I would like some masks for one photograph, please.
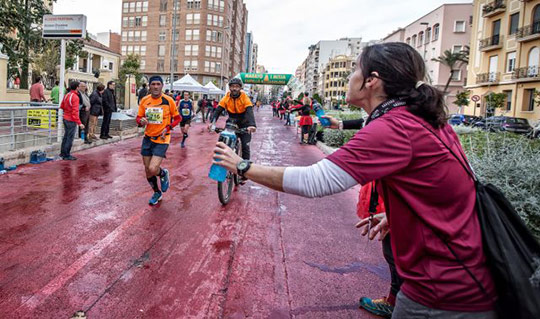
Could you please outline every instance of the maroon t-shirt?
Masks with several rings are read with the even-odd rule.
[[[472,312],[493,310],[493,301],[496,295],[491,275],[485,264],[480,227],[475,207],[475,191],[474,182],[459,163],[440,142],[436,137],[412,118],[430,127],[426,122],[407,111],[405,107],[399,107],[378,118],[361,130],[345,145],[327,158],[362,184],[379,179],[378,190],[384,198],[390,227],[393,252],[399,275],[405,280],[400,290],[409,298],[428,307],[442,310]],[[491,297],[486,296],[453,256],[444,243],[436,236],[431,228],[446,236],[455,252],[487,290]],[[462,150],[457,136],[449,125],[433,131],[458,155]]]

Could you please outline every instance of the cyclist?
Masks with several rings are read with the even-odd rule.
[[[171,97],[162,93],[163,85],[163,79],[159,76],[152,76],[149,81],[150,85],[150,94],[142,99],[139,108],[138,114],[136,119],[138,126],[146,126],[141,148],[146,175],[148,181],[154,191],[153,195],[149,201],[149,205],[157,205],[162,198],[162,192],[166,192],[170,185],[170,178],[169,171],[160,167],[163,160],[166,156],[171,137],[171,131],[180,121],[180,117],[174,101]],[[157,178],[160,177],[161,191],[158,185]]]
[[[183,138],[181,143],[181,147],[184,148],[185,146],[185,142],[188,137],[188,132],[191,124],[191,120],[193,115],[193,102],[190,98],[190,93],[186,91],[183,95],[184,97],[178,104],[179,110],[180,115],[181,113],[182,119],[180,126],[183,134]]]
[[[250,159],[250,151],[251,133],[256,132],[256,126],[252,102],[246,93],[242,91],[243,83],[241,79],[237,78],[233,78],[229,83],[229,92],[222,98],[214,112],[209,128],[213,131],[215,130],[215,124],[222,112],[227,111],[229,115],[228,121],[233,121],[237,124],[239,128],[247,128],[247,132],[237,134],[241,141],[242,153],[242,157],[245,161]]]

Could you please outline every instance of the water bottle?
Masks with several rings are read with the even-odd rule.
[[[85,131],[83,128],[81,131],[81,139],[84,140],[85,140]]]
[[[316,112],[316,116],[317,116],[322,126],[327,127],[329,127],[331,124],[329,119],[327,118],[322,117],[325,116],[325,113],[321,105],[317,103],[317,104],[314,105],[314,111]]]
[[[232,148],[236,143],[237,137],[235,131],[236,125],[228,123],[224,131],[220,133],[219,142],[222,142]],[[208,177],[212,179],[219,182],[225,182],[227,175],[227,171],[225,168],[215,164],[212,164]]]

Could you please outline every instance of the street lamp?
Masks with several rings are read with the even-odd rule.
[[[223,36],[224,35],[222,43],[222,58],[220,70],[220,89],[223,90],[223,77],[224,61],[225,51],[224,53],[225,39],[225,32],[224,32]],[[224,31],[230,29],[230,26],[225,26],[223,29]]]

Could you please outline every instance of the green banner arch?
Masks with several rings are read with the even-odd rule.
[[[242,81],[246,84],[258,84],[279,85],[287,85],[292,78],[292,74],[279,74],[257,73],[240,73],[240,77]]]

